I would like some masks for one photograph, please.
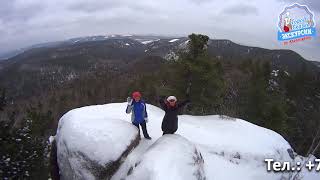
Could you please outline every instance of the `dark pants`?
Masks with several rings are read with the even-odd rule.
[[[145,120],[143,123],[140,123],[140,127],[141,126],[144,137],[147,138],[149,137],[149,135],[147,131],[146,124]],[[139,129],[139,133],[140,133],[139,124],[131,123],[134,125]]]

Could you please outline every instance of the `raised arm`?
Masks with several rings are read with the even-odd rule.
[[[128,104],[126,110],[127,115],[128,114],[131,113],[132,109],[132,101],[131,97],[128,97],[127,100]]]
[[[162,109],[165,110],[166,110],[166,105],[164,101],[164,99],[161,95],[161,97],[159,97],[159,103]]]

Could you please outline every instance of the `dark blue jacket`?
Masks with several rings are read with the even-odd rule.
[[[127,115],[128,114],[132,112],[131,119],[131,120],[134,124],[138,124],[143,123],[148,116],[146,108],[146,106],[145,102],[141,100],[138,102],[137,103],[134,99],[132,103],[132,104],[127,106],[126,111]]]

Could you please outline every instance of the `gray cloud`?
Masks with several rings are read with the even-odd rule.
[[[20,4],[13,0],[14,1],[9,1],[1,2],[0,11],[0,20],[4,22],[5,23],[15,23],[16,21],[20,22],[28,20],[37,15],[39,11],[43,8],[43,5],[41,4]]]
[[[235,4],[235,5],[228,7],[223,10],[223,13],[227,14],[242,15],[256,15],[258,14],[258,10],[257,7],[252,6],[248,5],[240,4]]]
[[[0,10],[0,14],[3,15],[9,14],[10,12],[13,8],[13,3],[10,1],[3,1],[5,2],[1,2]]]
[[[67,9],[71,11],[84,11],[90,13],[91,13],[104,10],[109,10],[117,7],[121,7],[122,3],[119,1],[97,1],[94,3],[93,3],[89,1],[79,1],[78,3],[74,3],[67,6]]]
[[[282,10],[287,0],[271,0],[267,1],[259,0],[245,0],[241,5],[235,0],[223,0],[223,2],[216,0],[164,0],[160,1],[142,0],[138,1],[126,0],[57,0],[53,1],[49,0],[13,0],[0,2],[0,52],[23,47],[37,43],[67,39],[80,36],[111,34],[151,34],[174,35],[187,35],[193,32],[206,34],[213,38],[229,39],[238,43],[254,46],[258,46],[268,48],[283,48],[276,40],[276,27],[278,15]],[[320,45],[319,38],[313,41],[302,43],[288,48],[296,50],[308,59],[317,59]],[[318,4],[318,0],[312,0],[312,3]]]

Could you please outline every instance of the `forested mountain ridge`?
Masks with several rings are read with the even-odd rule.
[[[143,59],[156,56],[165,59],[177,58],[179,51],[186,48],[188,41],[185,37],[175,38],[152,36],[124,36],[115,35],[111,36],[97,36],[71,39],[66,41],[36,46],[5,61],[0,61],[0,75],[1,85],[10,89],[21,89],[21,87],[13,87],[21,82],[21,76],[25,76],[25,74],[39,75],[47,81],[51,82],[54,77],[56,81],[67,81],[85,72],[88,73],[102,69],[114,70],[121,69],[128,69],[126,65],[136,60]],[[224,62],[240,63],[246,60],[270,61],[273,69],[281,69],[290,72],[298,72],[304,65],[309,72],[318,73],[320,69],[312,63],[303,59],[300,55],[290,50],[271,50],[260,48],[239,45],[228,40],[208,40],[208,54]],[[12,94],[12,96],[18,96],[21,94]]]
[[[197,115],[218,114],[241,118],[276,131],[285,137],[299,154],[308,154],[317,141],[320,135],[318,131],[319,123],[320,92],[319,69],[314,63],[305,60],[295,52],[288,50],[273,50],[239,45],[227,40],[211,40],[203,36],[179,37],[135,36],[97,36],[93,37],[77,38],[49,46],[42,46],[31,49],[7,60],[0,61],[0,114],[1,126],[3,135],[21,136],[20,130],[28,125],[31,136],[43,142],[55,131],[59,118],[70,109],[87,105],[115,102],[123,102],[128,95],[134,90],[140,90],[148,103],[156,105],[158,96],[176,95],[180,99],[185,99],[186,91],[190,86],[192,104],[184,109],[184,113]],[[1,139],[1,143],[14,144],[20,147],[14,139]],[[191,39],[199,44],[192,49],[190,43]],[[33,143],[41,144],[36,142],[28,142],[31,148]],[[197,50],[198,45],[203,48]]]

